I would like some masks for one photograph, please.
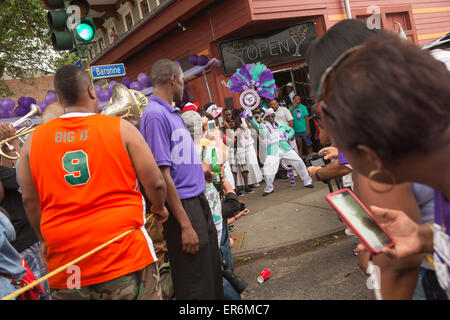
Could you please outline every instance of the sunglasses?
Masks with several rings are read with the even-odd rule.
[[[325,71],[320,80],[316,102],[314,106],[317,112],[317,118],[320,119],[320,113],[322,112],[330,118],[335,119],[333,115],[327,110],[327,106],[324,100],[325,94],[329,85],[331,79],[335,70],[350,56],[354,53],[364,47],[360,45],[351,48],[346,51],[339,56]]]

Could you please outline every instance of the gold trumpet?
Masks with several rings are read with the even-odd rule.
[[[145,95],[135,90],[130,90],[123,85],[118,83],[112,88],[112,96],[109,104],[104,107],[101,113],[106,115],[113,116],[118,116],[123,118],[131,122],[135,127],[139,126],[140,118],[148,102],[148,100]]]
[[[4,139],[5,140],[0,141],[0,155],[8,159],[12,160],[16,160],[21,156],[9,142],[9,141],[19,138],[23,142],[23,140],[19,137],[21,137],[30,133],[36,128],[33,124],[30,118],[38,115],[42,115],[42,111],[39,106],[35,104],[31,104],[30,108],[31,110],[25,115],[11,124],[11,127],[17,128],[19,126],[28,121],[29,123],[28,125],[21,128],[16,131],[15,135]],[[2,151],[4,145],[8,148],[9,152],[14,152],[16,155],[11,156]]]

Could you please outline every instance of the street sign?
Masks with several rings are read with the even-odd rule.
[[[124,76],[126,75],[124,63],[119,63],[121,64],[104,65],[98,66],[91,66],[91,71],[92,77],[94,80],[106,78]]]
[[[73,64],[81,68],[83,68],[82,60],[81,59],[79,60],[75,63]]]

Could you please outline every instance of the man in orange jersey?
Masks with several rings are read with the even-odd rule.
[[[152,204],[151,211],[161,223],[167,220],[168,212],[164,205],[166,197],[166,186],[161,173],[145,140],[131,123],[118,117],[112,117],[98,114],[98,102],[93,84],[87,72],[76,66],[67,65],[60,68],[55,74],[54,83],[59,102],[64,108],[63,115],[37,127],[23,147],[19,171],[23,201],[29,221],[46,250],[47,268],[51,272],[129,230],[133,231],[49,279],[53,299],[162,299],[153,244],[145,229],[145,205],[139,189],[138,178]]]

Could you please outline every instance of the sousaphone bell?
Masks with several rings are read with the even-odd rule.
[[[131,122],[134,126],[138,127],[139,125],[141,114],[140,110],[144,110],[149,100],[142,94],[138,92],[141,95],[136,95],[130,90],[123,85],[119,83],[114,85],[112,92],[112,96],[109,104],[104,107],[101,113],[106,115],[113,116],[118,116],[123,118]]]

